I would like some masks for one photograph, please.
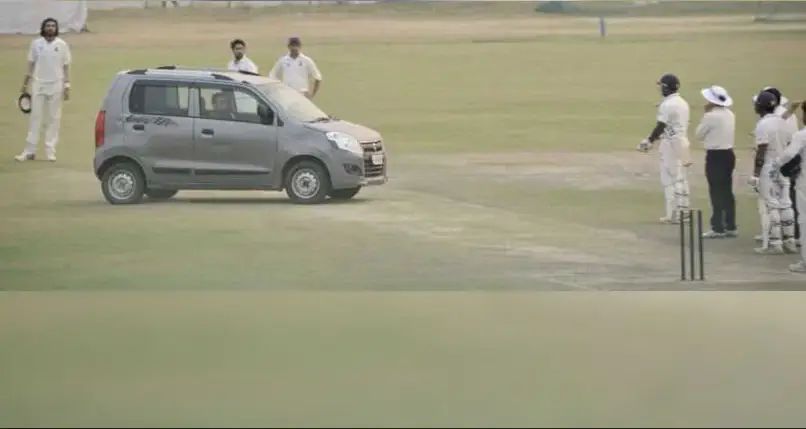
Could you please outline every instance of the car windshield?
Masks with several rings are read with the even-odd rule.
[[[290,116],[297,120],[304,122],[312,122],[329,120],[329,116],[304,96],[297,91],[281,83],[267,83],[265,84],[257,85],[258,89],[268,96],[269,99],[280,105]]]

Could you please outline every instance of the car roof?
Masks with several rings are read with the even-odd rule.
[[[169,77],[193,80],[216,81],[225,81],[246,82],[254,85],[270,83],[279,83],[278,80],[248,72],[209,68],[200,68],[177,66],[162,66],[153,68],[128,70],[120,71],[119,74],[136,75],[143,75],[159,77]]]

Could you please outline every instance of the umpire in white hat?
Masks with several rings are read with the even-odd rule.
[[[703,238],[716,238],[737,237],[735,210],[735,199],[732,187],[736,158],[734,153],[735,125],[735,114],[729,109],[733,102],[727,91],[721,86],[711,86],[700,91],[706,102],[704,108],[705,112],[699,125],[696,130],[696,138],[703,143],[706,150],[706,157],[705,170],[709,188],[709,194],[713,212],[711,219],[711,230],[703,234]]]

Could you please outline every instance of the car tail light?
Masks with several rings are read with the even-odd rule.
[[[95,125],[95,144],[96,148],[100,147],[104,144],[105,132],[105,111],[100,110],[97,115]]]

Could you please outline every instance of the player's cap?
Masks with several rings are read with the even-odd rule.
[[[301,40],[299,37],[293,36],[295,37],[290,37],[288,40],[288,45],[291,46],[301,46]]]
[[[31,113],[31,97],[28,93],[24,93],[20,95],[17,102],[18,108],[25,114]]]
[[[706,100],[712,104],[719,106],[726,107],[730,107],[733,103],[733,101],[724,87],[714,85],[708,88],[701,89],[701,93]]]

